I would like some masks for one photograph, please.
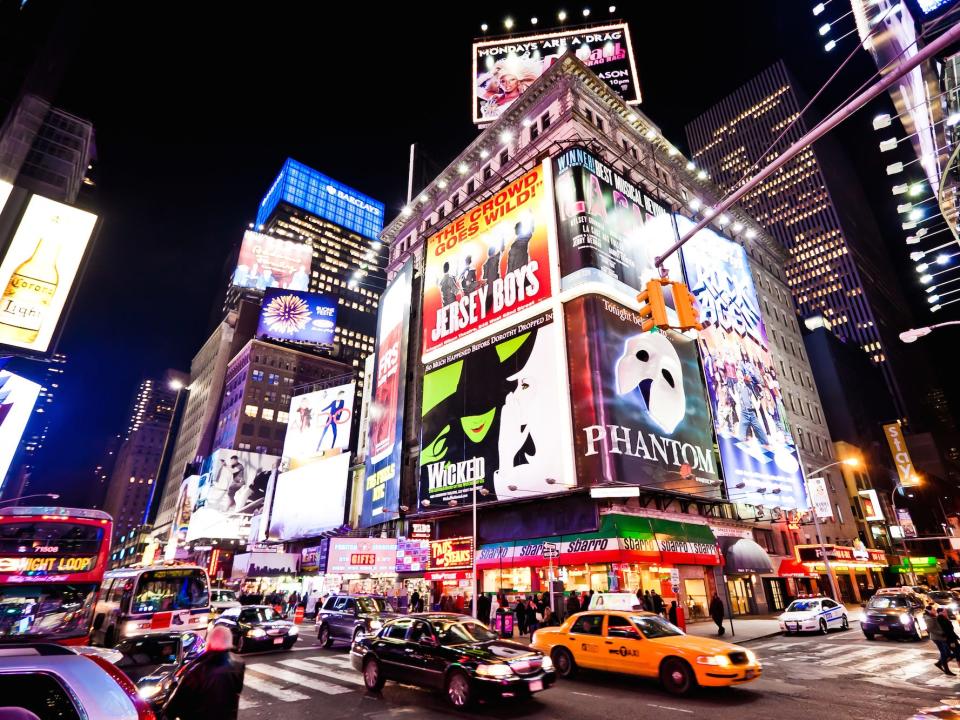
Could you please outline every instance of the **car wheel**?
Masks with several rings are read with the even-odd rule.
[[[663,687],[672,694],[682,695],[687,693],[696,686],[696,678],[689,664],[679,658],[667,658],[662,663],[660,669],[660,680]]]
[[[459,671],[455,671],[447,678],[446,689],[447,697],[453,706],[459,709],[463,709],[469,707],[471,702],[471,692],[469,680],[465,674]]]
[[[296,641],[295,639],[293,640],[288,640],[284,642],[283,646],[285,650],[290,650],[294,645]]]
[[[824,635],[828,634],[828,627],[827,623],[825,619],[821,618],[819,622],[819,632]]]
[[[362,636],[363,632],[361,628],[356,628],[353,633],[352,644],[356,644],[360,638]]]
[[[115,647],[118,641],[117,636],[116,628],[112,626],[106,631],[104,642],[104,647],[109,648]]]
[[[845,613],[842,617],[841,622],[841,630],[845,631],[849,629],[849,622],[848,617]]]
[[[867,641],[872,641],[876,638],[874,633],[866,633],[865,631],[864,635]]]
[[[333,642],[328,625],[322,625],[318,632],[318,641],[323,648],[328,648],[332,646]]]
[[[368,658],[363,665],[363,672],[364,684],[369,691],[378,692],[383,688],[385,681],[379,661],[375,658]]]
[[[562,647],[555,647],[551,653],[551,659],[553,662],[557,673],[560,677],[570,679],[577,673],[577,665],[570,651]]]

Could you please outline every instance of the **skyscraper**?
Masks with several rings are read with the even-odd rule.
[[[838,339],[859,346],[882,371],[894,403],[902,417],[912,409],[896,334],[910,323],[904,315],[906,304],[886,258],[878,250],[882,243],[876,221],[869,212],[863,191],[828,138],[804,150],[742,200],[743,205],[788,251],[786,276],[800,319],[824,316]],[[730,191],[808,131],[803,117],[797,118],[806,100],[782,61],[778,61],[688,124],[686,134],[693,161],[710,172],[715,183],[724,191]]]

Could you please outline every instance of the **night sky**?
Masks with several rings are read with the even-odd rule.
[[[68,502],[89,503],[89,479],[109,435],[122,431],[132,394],[142,378],[161,375],[169,367],[185,370],[210,330],[214,305],[222,296],[226,258],[288,155],[385,202],[390,220],[405,200],[409,144],[414,141],[441,168],[478,134],[470,121],[470,44],[484,21],[498,34],[507,14],[525,31],[533,14],[547,27],[562,6],[577,21],[584,4],[501,3],[378,6],[345,2],[351,9],[277,2],[221,5],[221,15],[197,10],[201,3],[161,4],[163,13],[148,17],[139,3],[110,3],[96,6],[54,103],[95,123],[99,156],[92,199],[105,222],[59,349],[71,356],[49,443],[30,490],[58,489]],[[854,46],[852,36],[827,55],[816,28],[824,20],[811,15],[812,2],[630,3],[614,15],[630,21],[645,111],[671,141],[684,148],[683,124],[781,56],[811,94]],[[848,123],[839,135],[872,195],[898,270],[910,281],[912,274],[883,167],[890,158],[879,154],[870,121],[878,109],[870,107]],[[829,110],[876,70],[862,51],[818,109]],[[592,7],[591,21],[609,17],[606,4]],[[841,33],[853,28],[850,17],[841,22]]]

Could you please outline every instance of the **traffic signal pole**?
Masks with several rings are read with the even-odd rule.
[[[887,75],[820,123],[734,192],[712,208],[711,217],[702,219],[676,243],[655,260],[655,265],[664,274],[663,262],[677,251],[698,232],[710,224],[711,220],[728,209],[807,147],[831,131],[858,110],[884,92],[917,66],[933,57],[960,39],[960,24],[959,22],[938,38],[923,48],[912,58],[902,61]]]

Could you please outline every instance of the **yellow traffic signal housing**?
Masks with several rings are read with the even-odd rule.
[[[641,306],[639,314],[643,320],[642,329],[647,332],[655,328],[669,328],[684,331],[692,329],[702,330],[695,298],[684,283],[663,278],[649,281],[644,291],[637,295],[637,299]],[[677,316],[677,323],[672,325],[669,321],[664,293],[665,286],[669,286]]]
[[[683,330],[695,329],[699,331],[703,329],[701,322],[700,324],[699,310],[696,304],[696,299],[683,282],[676,281],[671,282],[673,295],[678,318],[678,329]]]
[[[666,327],[668,323],[667,310],[663,295],[663,285],[664,281],[655,279],[648,282],[645,290],[638,295],[637,299],[641,306],[639,314],[643,319],[642,330],[649,331],[656,327]]]

